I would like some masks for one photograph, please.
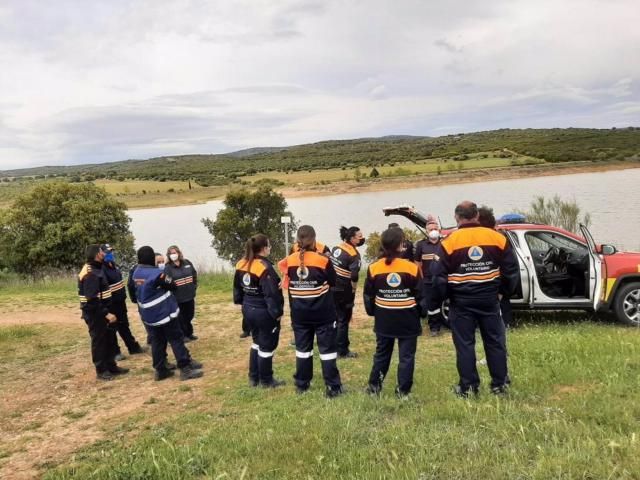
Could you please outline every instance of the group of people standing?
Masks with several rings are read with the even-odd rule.
[[[374,319],[376,347],[367,387],[369,394],[380,394],[387,375],[396,341],[399,354],[396,393],[399,398],[408,397],[413,385],[417,339],[422,333],[421,319],[427,317],[431,335],[438,335],[443,325],[442,302],[450,300],[449,322],[456,351],[459,380],[455,387],[456,394],[464,397],[478,393],[480,384],[475,355],[475,332],[479,328],[485,349],[493,394],[504,393],[510,381],[507,368],[505,327],[500,308],[516,289],[519,276],[517,262],[507,240],[486,217],[473,202],[463,202],[454,209],[457,227],[442,240],[439,223],[428,217],[425,239],[418,241],[414,247],[396,223],[382,233],[379,259],[368,266],[363,292],[364,308]],[[352,317],[361,265],[359,248],[366,240],[357,226],[339,228],[341,243],[331,249],[317,241],[314,227],[304,224],[298,230],[292,252],[277,264],[282,279],[269,259],[271,248],[270,239],[262,234],[253,235],[246,243],[243,257],[236,265],[233,286],[233,302],[242,306],[243,317],[252,338],[249,359],[249,382],[252,387],[277,388],[286,383],[274,377],[273,358],[278,345],[284,308],[283,288],[287,290],[296,352],[295,387],[300,394],[309,390],[313,376],[314,340],[317,345],[327,397],[333,398],[345,393],[336,359],[358,357],[350,348],[349,325]],[[196,339],[192,325],[197,287],[197,271],[174,244],[164,257],[146,245],[137,250],[138,265],[130,271],[127,285],[130,299],[136,304],[147,333],[156,380],[170,378],[178,367],[182,380],[201,377],[203,365],[192,358],[185,344]],[[106,244],[87,246],[86,262],[77,280],[83,318],[89,327],[92,355],[98,380],[110,380],[129,371],[117,365],[117,330],[132,355],[146,350],[136,341],[129,328],[123,277],[116,265],[114,249]],[[170,344],[178,365],[168,362],[166,350]]]
[[[144,353],[147,349],[136,340],[130,329],[126,305],[127,289],[132,302],[136,303],[147,333],[147,342],[151,347],[156,380],[162,380],[174,375],[176,368],[180,368],[180,378],[184,380],[202,376],[202,365],[191,358],[185,343],[196,340],[192,323],[194,316],[197,285],[197,272],[192,263],[184,258],[178,246],[173,245],[168,248],[166,257],[147,246],[141,247],[137,253],[138,265],[130,271],[126,290],[121,270],[116,265],[114,249],[108,244],[87,246],[85,252],[86,262],[78,277],[78,287],[82,317],[87,324],[91,340],[92,357],[98,380],[112,380],[115,376],[128,373],[128,369],[118,366],[117,361],[123,359],[117,340],[116,332],[120,334],[130,354]],[[166,353],[167,343],[171,345],[178,365],[168,362]]]
[[[456,394],[465,397],[472,393],[477,394],[480,385],[475,356],[475,331],[479,328],[484,342],[493,394],[504,393],[509,382],[504,325],[500,312],[499,299],[509,297],[516,288],[519,273],[516,260],[504,235],[480,224],[478,207],[473,202],[463,202],[454,210],[458,228],[441,241],[440,226],[434,221],[427,223],[427,238],[418,242],[414,251],[407,253],[408,247],[403,231],[395,224],[381,234],[381,250],[379,259],[368,267],[363,294],[366,313],[373,317],[376,347],[367,387],[368,393],[379,394],[387,375],[396,340],[399,352],[397,396],[403,398],[410,394],[413,383],[417,339],[422,333],[421,318],[428,317],[431,334],[436,336],[443,326],[441,306],[446,299],[450,300],[450,321],[460,377],[455,389]],[[364,244],[362,232],[356,227],[340,227],[341,244],[330,250],[318,242],[313,227],[304,224],[298,230],[292,253],[277,265],[284,277],[282,281],[268,257],[271,247],[269,239],[260,233],[247,241],[244,257],[236,264],[233,294],[234,303],[242,305],[243,316],[252,337],[249,361],[249,385],[270,388],[282,386],[285,382],[274,378],[273,357],[278,344],[284,302],[283,287],[287,288],[296,354],[294,381],[298,394],[309,390],[313,374],[313,343],[317,342],[327,397],[336,397],[344,392],[337,364],[337,358],[352,358],[357,356],[350,348],[348,329],[353,310],[360,267],[360,255],[355,248]]]

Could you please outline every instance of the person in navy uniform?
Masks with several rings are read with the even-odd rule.
[[[114,325],[118,333],[126,345],[129,354],[143,354],[145,351],[135,338],[131,330],[128,315],[126,303],[127,294],[122,274],[116,263],[114,248],[108,244],[102,244],[101,249],[104,253],[104,260],[102,266],[104,275],[109,285],[111,293],[111,304],[109,310],[116,316],[117,320]],[[115,348],[116,354],[116,360],[122,357],[120,348],[116,338]]]
[[[341,395],[343,391],[340,375],[337,365],[336,334],[336,311],[331,288],[336,284],[336,274],[331,262],[327,257],[317,252],[315,229],[308,225],[302,225],[297,232],[297,246],[299,251],[288,256],[286,262],[289,285],[288,291],[296,351],[296,370],[294,378],[298,393],[304,393],[309,389],[313,374],[313,351],[314,337],[317,338],[318,347],[327,397],[332,398]]]
[[[264,388],[274,388],[284,385],[284,381],[274,379],[273,372],[273,357],[279,342],[280,324],[283,313],[284,300],[280,286],[280,279],[271,263],[267,258],[271,250],[269,238],[261,233],[253,236],[247,241],[243,258],[237,263],[234,277],[233,300],[235,304],[242,305],[242,313],[248,324],[252,335],[253,342],[250,349],[249,364],[249,384],[254,387],[259,385]]]
[[[180,370],[180,380],[186,380],[198,378],[203,375],[201,363],[192,359],[190,354],[184,343],[184,338],[178,320],[179,309],[178,304],[171,290],[175,287],[172,279],[156,266],[154,250],[148,246],[144,246],[137,250],[138,263],[129,278],[127,285],[131,299],[137,302],[140,316],[149,336],[152,352],[152,358],[156,382],[174,376],[174,371],[167,367],[166,354],[167,344],[170,344]]]
[[[103,265],[105,254],[98,244],[93,244],[86,247],[85,252],[85,258],[86,262],[78,276],[78,291],[82,316],[88,327],[91,340],[91,353],[96,372],[97,379],[105,381],[113,380],[114,376],[127,373],[128,369],[122,368],[117,365],[115,359],[115,329],[114,325],[117,320],[116,316],[110,312],[111,300],[111,290],[103,271]]]
[[[376,349],[367,389],[369,394],[379,394],[388,371],[396,338],[398,343],[399,361],[397,375],[396,395],[400,398],[408,396],[412,389],[417,339],[422,332],[420,318],[427,313],[422,311],[421,293],[422,281],[419,267],[413,262],[402,258],[404,236],[399,228],[392,228],[382,232],[381,239],[382,253],[381,258],[369,266],[363,294],[365,307],[367,314],[374,317],[374,330],[376,334]]]
[[[337,316],[337,349],[339,358],[357,358],[357,353],[350,350],[349,329],[349,324],[352,318],[357,285],[361,263],[361,257],[356,248],[365,244],[365,240],[362,233],[358,227],[354,226],[348,228],[341,226],[340,233],[342,243],[332,249],[330,258],[336,273],[336,284],[333,290]]]
[[[493,209],[484,205],[478,208],[479,214],[479,224],[487,228],[496,229],[497,223],[494,214]],[[506,329],[508,329],[513,322],[513,312],[509,297],[505,295],[500,295],[500,308],[502,319]]]
[[[427,238],[418,241],[415,246],[414,260],[420,269],[422,274],[422,292],[423,310],[427,312],[432,288],[432,276],[430,270],[430,266],[434,259],[441,240],[440,227],[436,221],[432,220],[426,226]],[[442,326],[442,315],[441,308],[439,307],[430,313],[428,321],[430,336],[434,337],[440,335]]]
[[[459,228],[442,241],[431,268],[433,287],[429,310],[433,311],[448,297],[451,302],[449,316],[453,340],[456,351],[459,382],[454,388],[457,395],[465,397],[479,392],[480,380],[476,366],[475,339],[476,328],[480,329],[491,379],[491,392],[495,394],[505,394],[509,381],[506,349],[504,339],[504,325],[500,315],[499,295],[510,296],[517,286],[519,268],[513,252],[504,235],[480,225],[477,204],[465,200],[456,207],[454,214]]]
[[[172,245],[167,250],[165,270],[166,275],[172,278],[175,286],[173,292],[180,308],[179,323],[183,332],[186,342],[199,339],[194,333],[192,322],[195,314],[195,299],[197,291],[197,272],[192,262],[185,258],[177,245]]]

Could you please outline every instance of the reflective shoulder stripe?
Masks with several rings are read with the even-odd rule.
[[[165,294],[149,302],[145,303],[138,303],[139,306],[144,309],[149,308],[150,308],[159,304],[165,300],[171,295],[171,291],[167,291]]]

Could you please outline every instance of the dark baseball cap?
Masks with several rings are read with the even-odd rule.
[[[114,250],[113,247],[110,246],[110,244],[101,244],[100,247],[101,250],[106,253]]]

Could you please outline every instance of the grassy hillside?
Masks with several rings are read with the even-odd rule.
[[[454,353],[449,336],[419,339],[414,392],[407,402],[394,397],[395,357],[381,398],[372,398],[363,393],[375,343],[370,320],[364,316],[361,303],[356,306],[352,343],[360,358],[338,362],[348,394],[332,401],[324,399],[318,359],[311,393],[296,396],[291,381],[295,360],[288,321],[283,322],[283,332],[275,361],[276,375],[289,381],[287,387],[271,392],[246,386],[246,359],[251,341],[237,339],[240,328],[239,312],[230,304],[230,276],[211,275],[204,277],[199,292],[196,330],[202,339],[188,345],[195,357],[205,363],[205,378],[191,382],[153,382],[149,356],[134,356],[122,362],[132,373],[108,384],[97,384],[91,375],[86,328],[77,316],[72,280],[27,286],[14,283],[0,290],[0,346],[6,354],[0,370],[0,421],[4,425],[0,443],[0,476],[4,478],[43,476],[47,479],[141,479],[262,478],[457,479],[640,478],[639,406],[636,398],[640,383],[640,331],[576,316],[544,320],[523,318],[508,336],[513,390],[507,398],[496,398],[487,393],[487,367],[479,366],[485,384],[478,400],[458,400],[448,390],[456,378]],[[26,308],[16,306],[36,291],[47,298],[44,307],[28,301]],[[137,316],[129,308],[135,334],[143,335]]]
[[[475,153],[497,151],[511,156],[505,149],[520,155],[535,157],[550,162],[606,160],[621,160],[640,156],[640,127],[617,130],[578,129],[514,130],[502,130],[455,135],[434,138],[397,136],[380,138],[322,142],[279,149],[255,149],[250,156],[237,157],[233,155],[188,155],[125,161],[105,164],[62,167],[42,167],[0,172],[0,177],[51,176],[63,176],[71,179],[112,178],[182,180],[193,178],[210,185],[226,183],[230,179],[259,172],[278,171],[298,171],[353,166],[378,166],[440,158],[455,158],[464,160],[464,155]]]
[[[269,183],[275,186],[320,185],[347,180],[364,179],[376,174],[380,177],[427,176],[469,171],[543,164],[567,165],[573,162],[636,162],[640,160],[640,128],[605,130],[588,129],[504,130],[445,136],[436,138],[401,136],[323,142],[282,148],[257,148],[225,155],[188,155],[65,167],[41,167],[0,172],[0,206],[6,206],[18,195],[38,182],[52,180],[76,182],[95,181],[109,192],[121,197],[131,207],[137,207],[195,203],[221,197],[231,186]]]

